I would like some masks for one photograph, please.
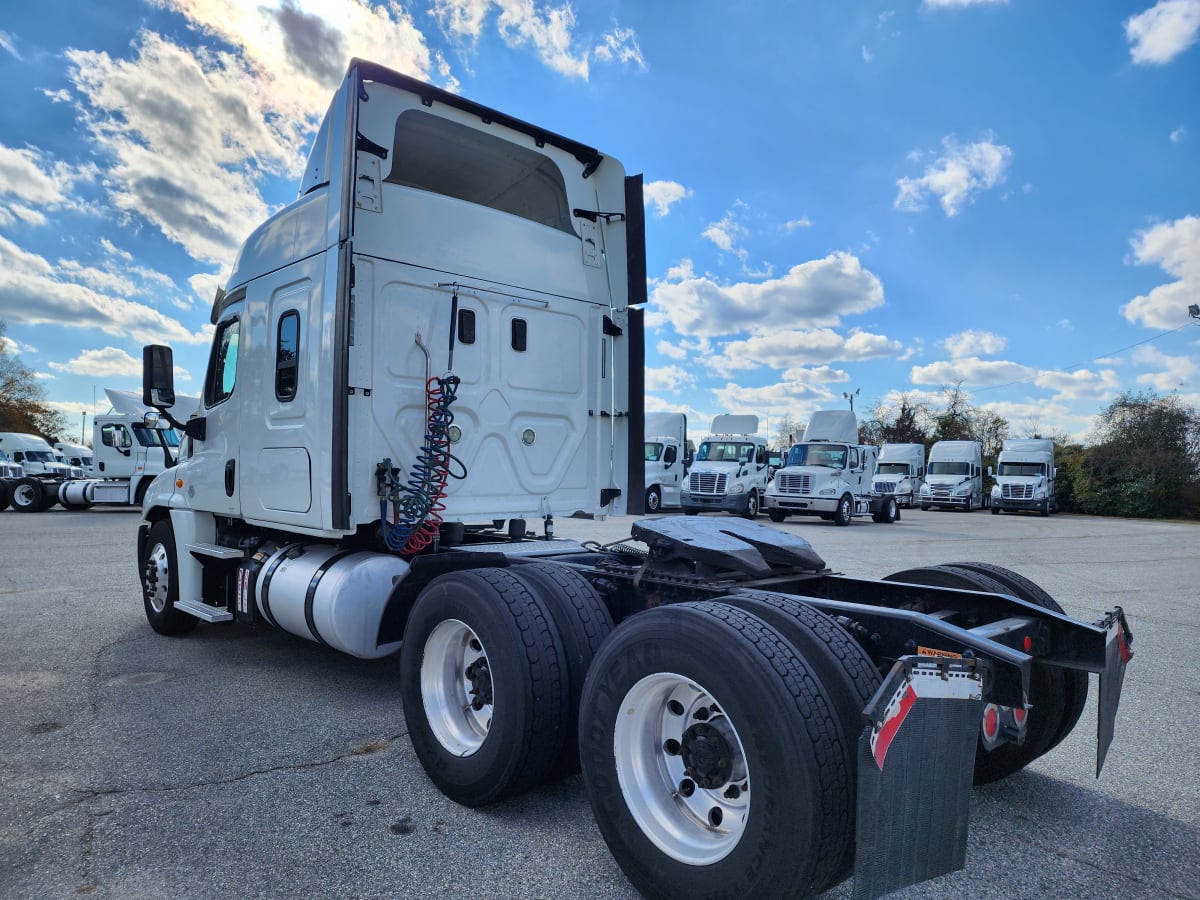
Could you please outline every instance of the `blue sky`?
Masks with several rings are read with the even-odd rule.
[[[0,307],[12,350],[41,377],[50,399],[74,423],[105,409],[103,388],[138,389],[143,343],[173,344],[181,393],[197,393],[208,353],[210,303],[242,239],[264,217],[293,198],[311,137],[350,56],[369,58],[597,147],[646,179],[648,267],[647,408],[685,411],[701,426],[716,412],[758,413],[772,433],[786,414],[802,422],[813,409],[845,406],[844,393],[858,391],[858,412],[908,397],[938,403],[942,389],[960,382],[975,403],[1001,413],[1018,436],[1036,430],[1086,436],[1096,412],[1121,390],[1175,391],[1200,407],[1200,330],[1186,312],[1200,292],[1200,0],[855,0],[792,2],[445,0],[367,5],[349,0],[111,0],[105,3],[8,4],[0,19]]]

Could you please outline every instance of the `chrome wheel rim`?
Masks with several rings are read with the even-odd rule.
[[[713,696],[693,681],[675,673],[657,673],[641,679],[626,693],[614,731],[614,754],[621,792],[629,811],[646,837],[668,856],[685,864],[698,866],[716,863],[734,850],[745,831],[750,809],[750,778],[742,744],[733,725]]]
[[[168,601],[168,594],[170,574],[169,560],[166,548],[161,544],[155,544],[148,554],[145,569],[145,587],[146,599],[155,613],[161,614],[166,608]]]
[[[426,639],[420,674],[421,697],[427,721],[436,739],[447,751],[456,756],[467,757],[477,752],[487,738],[493,715],[492,688],[490,664],[482,644],[473,630],[460,620],[451,619],[439,623]]]

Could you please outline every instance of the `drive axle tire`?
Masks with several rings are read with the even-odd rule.
[[[849,755],[846,762],[850,780],[850,797],[856,797],[858,740],[866,727],[862,712],[881,685],[880,674],[867,652],[832,618],[791,595],[755,592],[751,594],[731,594],[717,599],[758,617],[776,630],[812,666],[814,673],[827,690],[838,719],[843,747]],[[833,886],[851,875],[854,859],[854,804],[851,804],[850,840],[839,864],[833,868],[827,884]]]
[[[981,735],[975,758],[974,783],[978,785],[1000,780],[1020,770],[1047,751],[1052,745],[1064,721],[1067,701],[1063,671],[1060,667],[1041,664],[1035,661],[1031,670],[1029,702],[1032,706],[1027,712],[1025,742],[1019,745],[1008,741],[988,751]],[[911,569],[888,576],[883,580],[1003,594],[1014,593],[1007,585],[983,573],[949,564]]]
[[[785,521],[788,515],[783,510],[777,509],[768,509],[768,518],[774,523],[781,523]]]
[[[27,476],[19,479],[13,483],[10,501],[14,510],[25,513],[43,511],[45,499],[45,489],[40,480]]]
[[[580,769],[578,743],[578,717],[579,701],[588,670],[597,651],[614,628],[612,617],[595,588],[582,574],[568,566],[541,562],[513,566],[506,570],[520,580],[551,614],[564,652],[568,682],[568,708],[563,718],[564,742],[559,756],[551,768],[548,779],[555,780],[577,773]]]
[[[991,515],[1000,515],[1001,509],[993,505],[991,508]]]
[[[154,524],[150,530],[142,559],[139,566],[145,612],[150,625],[159,634],[170,636],[182,635],[193,631],[199,620],[193,616],[175,609],[174,605],[179,598],[179,577],[177,555],[173,529],[168,519],[162,519]]]
[[[661,509],[661,492],[659,486],[653,486],[647,490],[645,502],[645,512],[648,514],[658,513]]]
[[[447,573],[432,580],[420,593],[407,620],[401,652],[401,691],[404,713],[414,751],[432,781],[449,798],[468,807],[481,806],[521,792],[544,780],[558,759],[564,743],[564,722],[569,706],[569,680],[562,647],[551,613],[520,579],[503,569],[483,569]]]
[[[585,686],[581,709],[580,742],[585,785],[596,821],[616,861],[637,889],[647,898],[813,897],[827,886],[827,876],[841,862],[849,836],[851,798],[837,712],[814,670],[776,630],[758,618],[719,601],[661,606],[633,616],[616,629],[598,654]]]
[[[11,497],[11,488],[8,480],[0,480],[0,511],[7,509],[10,503]]]
[[[882,524],[891,524],[898,520],[900,516],[898,505],[894,498],[890,498],[884,502],[883,509],[871,515],[874,522]]]
[[[949,565],[961,569],[968,569],[982,573],[1006,586],[1009,593],[1021,599],[1057,613],[1064,613],[1063,608],[1043,589],[1031,580],[1011,570],[994,564],[975,562],[956,562]],[[1046,748],[1047,753],[1068,736],[1079,721],[1086,704],[1089,686],[1088,672],[1075,669],[1063,668],[1065,707],[1063,718],[1057,733]]]

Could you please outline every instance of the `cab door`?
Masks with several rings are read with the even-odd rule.
[[[245,350],[245,298],[227,305],[217,325],[199,412],[205,419],[205,437],[192,440],[190,457],[180,462],[177,477],[184,482],[181,489],[191,508],[221,515],[239,516],[241,511],[239,488],[239,436],[246,391],[238,382],[238,360]]]

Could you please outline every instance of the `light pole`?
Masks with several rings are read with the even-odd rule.
[[[843,397],[849,401],[850,412],[854,412],[854,398],[860,394],[862,388],[858,388],[851,393],[849,392],[843,392]]]
[[[81,445],[85,445],[86,433],[86,424],[87,410],[82,410],[81,433]]]

